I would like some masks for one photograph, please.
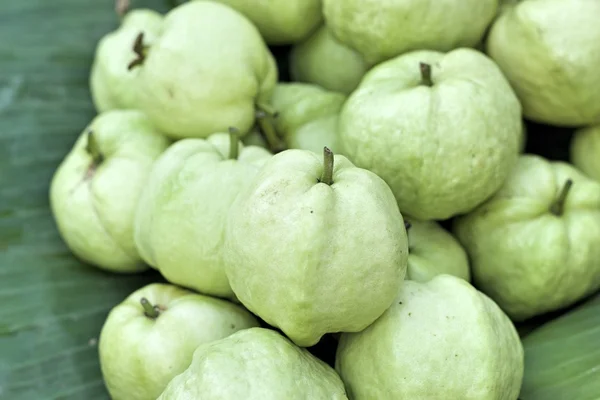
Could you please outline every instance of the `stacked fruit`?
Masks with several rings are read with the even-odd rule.
[[[600,31],[600,2],[593,0],[523,0],[449,0],[432,3],[415,0],[287,0],[193,0],[177,6],[164,15],[148,9],[124,10],[120,26],[99,40],[90,77],[91,93],[98,112],[58,169],[51,184],[51,206],[63,239],[79,259],[118,274],[157,269],[166,281],[140,288],[110,312],[100,335],[99,355],[106,386],[113,399],[517,399],[522,387],[525,359],[523,346],[513,323],[566,308],[600,289],[600,124]],[[523,118],[541,123],[580,128],[572,145],[573,165],[525,153],[526,131]],[[284,82],[270,46],[290,45],[289,66],[293,82]],[[335,362],[328,364],[307,350],[332,335],[337,346]]]

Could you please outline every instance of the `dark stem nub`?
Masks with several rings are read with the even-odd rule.
[[[282,151],[286,149],[286,146],[278,135],[274,126],[273,118],[277,116],[277,112],[270,113],[262,109],[263,106],[257,105],[256,117],[260,130],[266,141],[271,152],[275,154]]]
[[[405,220],[404,223],[405,229],[408,233],[408,231],[412,226],[412,224],[408,221]]]
[[[99,147],[94,134],[92,130],[87,130],[87,141],[86,150],[88,154],[92,157],[93,162],[93,166],[96,167],[101,164],[104,159],[104,155],[100,152]]]
[[[328,185],[332,185],[333,181],[334,158],[334,154],[328,147],[324,147],[324,161],[323,172],[321,177],[320,182]]]
[[[148,47],[144,43],[144,32],[140,32],[136,37],[133,46],[132,51],[136,54],[136,58],[128,64],[128,70],[132,70],[134,68],[143,64],[146,58]]]
[[[144,310],[144,314],[149,318],[155,319],[159,316],[160,312],[159,311],[158,306],[154,306],[145,298],[141,298],[140,302]]]
[[[230,146],[229,149],[229,159],[237,159],[239,155],[239,131],[237,128],[233,127],[229,127]]]
[[[426,63],[421,62],[420,64],[421,80],[421,84],[429,87],[433,86],[433,83],[431,73],[431,65]]]
[[[556,200],[551,206],[550,211],[554,214],[558,216],[562,215],[564,211],[564,206],[569,192],[574,182],[570,179],[567,179],[564,184]]]

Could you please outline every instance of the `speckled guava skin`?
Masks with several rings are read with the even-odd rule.
[[[213,343],[199,346],[195,353],[190,367],[171,381],[158,400],[204,399],[208,400],[227,399],[266,400],[297,400],[314,399],[343,400],[347,399],[342,381],[333,369],[304,349],[296,346],[282,335],[272,330],[261,328],[250,328]]]
[[[322,26],[305,40],[297,44],[291,49],[289,57],[290,69],[290,75],[294,81],[317,84],[327,90],[336,91],[348,95],[357,87],[368,68],[367,64],[359,53],[338,41],[331,33],[326,24]]]
[[[351,94],[343,106],[340,116],[338,133],[343,152],[358,166],[369,169],[384,179],[393,190],[402,213],[419,220],[441,220],[470,211],[499,189],[517,160],[522,133],[521,108],[517,98],[497,66],[485,55],[475,50],[463,48],[446,53],[419,51],[408,53],[378,65],[366,74],[357,90]],[[421,62],[431,66],[431,86],[422,83]]]
[[[584,173],[597,181],[600,181],[600,125],[592,126],[575,131],[571,144],[570,153],[571,162]]]
[[[345,384],[349,399],[355,400],[388,399],[409,400],[419,399],[504,400],[514,400],[518,398],[524,371],[524,353],[517,331],[509,319],[495,303],[464,280],[450,275],[440,275],[425,283],[408,281],[403,285],[391,307],[376,321],[361,333],[342,333],[337,351],[335,367]]]
[[[96,116],[79,136],[72,149],[56,170],[50,186],[50,204],[59,232],[69,248],[78,258],[97,267],[114,272],[138,272],[147,269],[135,247],[133,235],[134,217],[139,198],[155,159],[169,146],[170,141],[154,129],[147,117],[138,111],[128,110],[112,110]],[[92,155],[87,149],[90,139],[90,131],[103,160],[99,163],[95,163]]]
[[[523,155],[503,186],[494,196],[467,215],[455,220],[454,232],[470,256],[472,271],[475,284],[493,299],[513,320],[520,321],[547,312],[560,309],[569,305],[600,288],[600,184],[586,176],[569,164],[562,162],[551,162],[535,155]],[[552,207],[569,178],[573,183],[564,203],[564,211],[559,214],[553,212]]]
[[[343,156],[334,155],[333,184],[319,182],[324,168],[323,157],[310,151],[293,149],[278,153],[266,163],[252,183],[243,190],[229,211],[225,239],[226,272],[233,290],[240,302],[271,325],[279,328],[299,346],[315,345],[324,333],[362,330],[379,317],[391,303],[404,279],[408,252],[404,222],[389,187],[372,172],[356,167]]]
[[[600,2],[585,0],[528,0],[518,2],[506,8],[491,28],[487,42],[487,52],[499,66],[515,90],[523,106],[523,113],[528,119],[547,124],[559,126],[581,126],[600,122],[600,75],[596,72],[600,61],[600,52],[597,47],[600,42],[600,25],[597,20],[600,13]]]
[[[233,294],[225,273],[223,249],[225,223],[231,204],[242,189],[247,186],[263,164],[272,156],[265,148],[250,146],[246,147],[238,142],[239,154],[236,159],[229,159],[230,136],[225,133],[216,133],[205,139],[184,139],[173,144],[155,163],[150,177],[141,196],[135,220],[135,243],[143,259],[161,272],[168,281],[209,295],[231,298]]]
[[[160,13],[147,9],[133,9],[126,14],[120,26],[100,39],[96,48],[90,76],[90,90],[95,107],[99,113],[114,109],[137,109],[138,70],[129,70],[128,66],[135,57],[133,50],[133,44],[138,34],[143,33],[145,42],[149,45],[153,43],[162,27],[163,17]]]
[[[499,0],[437,0],[433,2],[418,0],[323,0],[323,8],[326,24],[338,40],[362,54],[369,65],[373,65],[407,52],[423,49],[428,49],[446,52],[459,47],[473,47],[480,42],[488,26],[496,15]]]
[[[278,73],[274,58],[254,25],[244,16],[230,7],[216,2],[199,0],[182,4],[166,14],[160,34],[149,48],[142,64],[137,67],[140,81],[140,93],[138,97],[138,107],[147,114],[161,131],[176,139],[190,137],[205,138],[216,132],[226,132],[230,126],[236,127],[244,137],[254,124],[256,104],[267,101],[277,80]]]
[[[111,310],[102,328],[99,340],[99,358],[105,384],[113,400],[155,400],[174,377],[190,366],[195,349],[200,345],[221,339],[241,330],[259,326],[255,317],[241,306],[222,300],[198,294],[170,284],[154,283],[137,290]],[[147,316],[141,303],[143,297],[153,306],[157,306],[160,311],[156,319]]]

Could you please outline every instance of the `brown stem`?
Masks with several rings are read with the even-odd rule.
[[[570,179],[567,179],[564,184],[556,200],[551,206],[550,211],[554,214],[558,216],[562,215],[564,211],[564,206],[569,192],[574,182]]]
[[[130,6],[130,0],[115,0],[115,11],[119,18],[122,19],[129,10]]]
[[[230,146],[229,149],[229,159],[237,159],[239,155],[239,131],[237,128],[233,127],[229,127]]]
[[[139,66],[143,64],[147,56],[148,46],[144,44],[144,32],[140,32],[136,37],[133,46],[132,51],[136,54],[136,58],[130,62],[127,68],[131,70],[137,66]]]
[[[88,129],[87,134],[87,140],[86,149],[87,153],[91,156],[93,161],[93,165],[96,167],[103,162],[104,158],[103,154],[100,152],[98,143],[97,142],[93,131]]]
[[[333,152],[327,147],[324,147],[324,161],[323,172],[321,177],[320,182],[328,185],[332,185],[333,183],[334,156]]]
[[[431,73],[431,65],[426,63],[421,62],[420,64],[421,80],[421,84],[429,87],[433,86],[433,83]]]
[[[264,136],[268,146],[272,153],[277,153],[287,149],[283,142],[279,137],[275,129],[274,124],[272,120],[272,116],[264,111],[259,109],[256,113],[256,116],[259,127]]]

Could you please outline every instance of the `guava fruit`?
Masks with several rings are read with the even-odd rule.
[[[137,290],[111,310],[102,328],[99,340],[99,355],[101,368],[105,384],[113,400],[155,400],[165,388],[172,378],[187,369],[191,362],[195,349],[200,345],[221,339],[241,330],[258,326],[258,322],[254,316],[242,307],[226,301],[194,293],[176,286],[168,284],[154,283]]]
[[[339,113],[346,98],[343,94],[325,90],[317,85],[302,83],[283,83],[277,83],[270,101],[271,106],[277,111],[277,116],[274,120],[274,128],[283,139],[287,148],[310,150],[320,155],[326,146],[336,153],[339,148],[337,133],[337,126]]]
[[[289,57],[290,71],[291,78],[295,81],[316,84],[328,90],[349,94],[357,87],[368,68],[367,64],[359,53],[338,41],[331,33],[327,26],[323,25],[308,38],[292,47]]]
[[[172,380],[158,400],[204,399],[208,400],[227,399],[268,400],[290,400],[321,399],[342,400],[347,399],[342,381],[333,369],[304,349],[296,346],[286,338],[275,331],[263,328],[249,328],[235,333],[218,341],[199,346],[194,353],[193,360],[189,368]]]
[[[570,148],[570,157],[573,164],[584,173],[597,181],[600,181],[600,125],[592,126],[575,131]]]
[[[142,33],[146,44],[150,45],[154,42],[162,27],[163,17],[160,13],[147,9],[136,9],[128,12],[117,29],[108,33],[99,40],[95,50],[94,60],[91,69],[89,85],[93,102],[98,113],[114,109],[137,109],[137,99],[139,82],[138,75],[139,70],[129,70],[128,65],[135,56],[132,46],[138,36]]]
[[[210,295],[229,298],[233,296],[224,268],[223,254],[224,228],[229,208],[243,187],[247,186],[259,169],[271,156],[266,149],[252,146],[244,147],[233,133],[215,133],[206,139],[184,139],[173,144],[155,163],[148,181],[142,193],[135,219],[135,242],[142,258],[149,264],[159,270],[169,282]]]
[[[172,138],[179,139],[188,137],[205,138],[216,132],[225,132],[231,126],[235,126],[243,137],[255,123],[255,113],[260,104],[267,101],[277,80],[278,73],[274,58],[254,25],[244,16],[230,7],[213,1],[198,0],[179,5],[166,14],[161,30],[152,44],[146,42],[144,38],[136,44],[137,54],[129,66],[136,71],[140,82],[136,107],[145,112],[157,127]]]
[[[354,400],[371,399],[407,399],[515,400],[518,396],[523,376],[524,364],[523,350],[517,331],[509,319],[493,301],[462,279],[448,275],[440,275],[425,283],[406,281],[392,305],[380,318],[362,332],[341,334],[336,356],[335,367],[345,384],[349,398]]]
[[[153,162],[170,144],[169,140],[157,132],[144,114],[133,110],[111,110],[96,116],[79,136],[73,147],[54,173],[50,187],[50,206],[60,234],[72,252],[80,259],[97,267],[114,272],[137,272],[147,269],[135,247],[133,233],[134,217],[140,195],[150,172]]]
[[[322,0],[215,0],[228,5],[245,15],[256,26],[268,45],[283,45],[295,43],[304,39],[314,31],[322,22],[323,18],[321,9],[322,5]]]
[[[326,332],[361,331],[379,317],[392,302],[405,276],[408,249],[404,222],[391,191],[384,181],[372,172],[355,167],[349,160],[325,148],[324,157],[307,150],[290,149],[274,155],[238,197],[229,211],[225,239],[225,267],[232,289],[241,303],[268,323],[281,329],[295,344],[305,347],[315,345]]]
[[[358,88],[348,97],[340,113],[338,134],[343,154],[358,166],[372,171],[384,179],[394,192],[402,213],[419,220],[441,220],[470,211],[498,190],[516,163],[522,134],[521,108],[517,98],[499,69],[487,56],[475,50],[463,48],[446,53],[422,51],[411,52],[377,65],[366,74]]]
[[[467,254],[455,237],[440,226],[437,222],[431,221],[424,222],[416,221],[407,222],[407,227],[409,252],[406,279],[421,282],[425,282],[440,274],[448,274],[470,281],[470,269]]]
[[[600,123],[600,76],[597,72],[597,67],[600,63],[600,52],[597,47],[600,42],[600,25],[597,20],[600,13],[600,2],[585,0],[529,0],[517,2],[503,11],[491,28],[487,41],[487,52],[499,66],[512,85],[522,104],[524,116],[534,121],[557,126],[576,126]]]
[[[562,309],[600,288],[600,184],[584,175],[571,165],[563,162],[552,162],[535,155],[523,155],[500,190],[470,213],[457,219],[454,226],[455,234],[466,250],[470,258],[474,281],[478,288],[487,294],[515,321],[521,321],[546,312]]]
[[[479,43],[488,26],[496,15],[499,0],[439,0],[432,3],[420,0],[323,0],[323,10],[326,24],[338,40],[361,53],[370,66],[411,51],[425,49],[445,52],[462,47],[473,47]]]

